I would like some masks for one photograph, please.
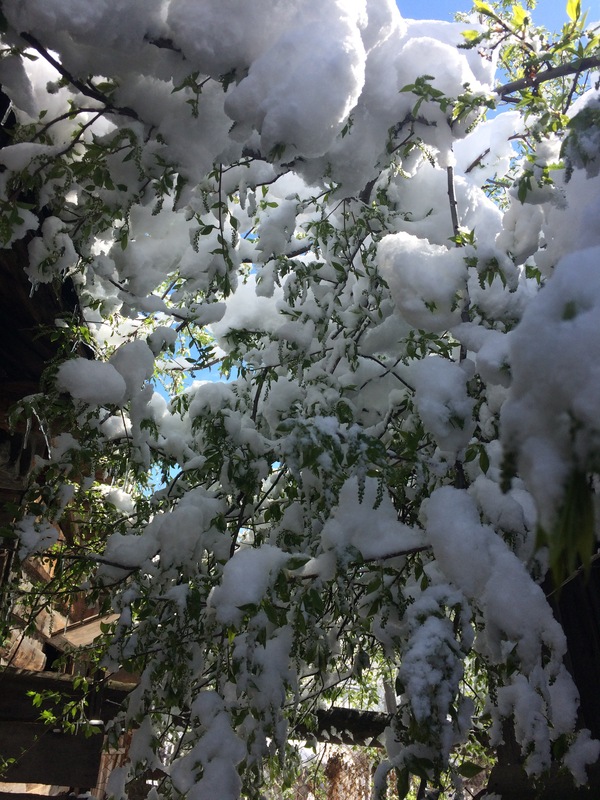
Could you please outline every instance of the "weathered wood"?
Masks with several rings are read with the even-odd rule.
[[[19,630],[13,629],[3,644],[0,648],[0,656],[13,667],[28,670],[43,670],[46,664],[46,655],[43,650],[43,643],[33,638],[25,635]]]
[[[3,782],[28,783],[41,783],[62,786],[93,787],[96,782],[99,770],[103,739],[103,734],[96,734],[86,738],[82,734],[72,735],[53,730],[51,726],[40,723],[20,722],[0,722],[0,753],[3,759],[15,759],[2,773]]]
[[[79,700],[83,698],[83,692],[73,687],[74,676],[45,672],[35,672],[6,668],[0,674],[0,722],[35,722],[39,720],[40,709],[33,706],[31,697],[27,696],[27,692],[39,692],[50,691],[60,693],[62,699],[58,703],[44,703],[42,708],[60,709],[60,705],[71,700]],[[88,693],[88,717],[108,721],[115,716],[133,685],[116,684],[109,681]]]
[[[73,676],[44,672],[32,672],[7,668],[0,675],[0,722],[16,720],[24,722],[36,722],[39,718],[40,709],[33,706],[27,691],[41,692],[47,690],[60,693],[65,701],[82,698],[82,692],[73,688]],[[353,744],[365,746],[382,746],[377,740],[390,722],[390,714],[338,707],[319,709],[316,713],[316,727],[313,731],[305,724],[300,724],[294,728],[294,733],[300,738],[311,736],[322,742]],[[87,715],[107,721],[113,718],[135,685],[131,683],[120,683],[108,680],[97,693],[92,691],[89,696],[91,707]]]
[[[53,635],[50,640],[51,644],[59,649],[64,650],[68,648],[73,648],[82,647],[90,644],[96,638],[102,634],[102,625],[116,621],[119,615],[117,614],[111,614],[107,615],[96,615],[86,620],[68,626],[63,630]]]
[[[49,800],[50,796],[52,800],[76,800],[77,795],[73,793],[63,793],[52,795],[51,796],[32,793],[20,793],[4,792],[0,791],[0,800]]]
[[[391,715],[372,711],[365,711],[340,707],[335,707],[328,709],[320,709],[316,712],[317,722],[316,728],[312,730],[305,724],[301,724],[295,727],[291,734],[291,738],[305,738],[312,737],[318,741],[326,743],[375,747],[382,748],[383,744],[379,739],[390,722]]]

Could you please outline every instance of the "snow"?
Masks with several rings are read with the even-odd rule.
[[[587,471],[591,466],[599,433],[597,412],[600,396],[600,276],[598,269],[600,246],[566,255],[557,265],[552,280],[528,305],[520,324],[511,336],[510,362],[513,379],[508,400],[502,411],[502,428],[506,445],[518,453],[520,472],[532,491],[541,512],[540,520],[543,526],[548,526],[561,501],[564,485],[571,470]]]
[[[516,152],[514,144],[511,140],[518,136],[520,132],[524,130],[524,124],[519,112],[505,111],[492,119],[487,120],[480,124],[468,135],[454,143],[453,150],[456,161],[456,171],[476,186],[481,186],[488,180],[493,178],[496,173],[505,174],[508,170],[510,163]]]
[[[61,148],[55,145],[50,145],[26,142],[20,143],[3,147],[0,152],[0,163],[11,170],[18,171],[26,169],[31,163],[37,160],[48,159],[58,154]]]
[[[99,361],[93,361],[79,357],[69,360],[60,366],[57,373],[57,386],[77,400],[81,400],[91,405],[101,406],[107,404],[119,405],[124,401],[127,389],[126,381],[121,374],[112,364]]]
[[[444,725],[452,699],[463,676],[463,668],[454,635],[451,620],[438,616],[430,615],[413,625],[407,638],[399,676],[403,683],[416,720],[422,724]]]
[[[119,511],[128,516],[135,514],[136,505],[135,498],[130,494],[117,487],[112,487],[106,486],[104,494],[106,501],[114,505]]]
[[[282,319],[272,298],[263,297],[258,292],[257,280],[255,275],[249,275],[245,281],[239,284],[236,290],[230,298],[224,313],[219,320],[211,321],[210,327],[217,341],[221,342],[226,335],[233,330],[262,331],[273,331],[281,325]],[[276,299],[282,298],[282,291],[278,288],[275,292]]]
[[[50,456],[51,460],[61,461],[64,456],[72,450],[80,450],[80,445],[71,433],[62,433],[52,438],[51,445]]]
[[[473,433],[475,424],[472,415],[474,402],[467,394],[467,381],[470,376],[465,368],[466,364],[457,364],[435,356],[411,364],[410,377],[413,383],[415,392],[414,398],[415,406],[427,431],[432,434],[441,449],[455,455],[467,445]]]
[[[503,658],[501,647],[503,639],[515,645],[524,671],[528,672],[536,666],[540,657],[542,642],[549,647],[555,663],[565,652],[566,642],[559,624],[555,621],[541,589],[528,575],[525,567],[490,526],[481,524],[476,505],[465,491],[445,487],[434,491],[423,507],[427,532],[434,549],[436,560],[446,577],[465,592],[468,597],[477,599],[487,619],[486,633],[480,643],[493,661],[500,662]]]
[[[51,473],[59,476],[44,519],[27,515],[18,524],[20,556],[43,552],[59,540],[54,524],[76,493],[71,464],[89,447],[92,474],[81,478],[107,521],[104,548],[89,544],[97,581],[111,587],[119,624],[105,663],[148,663],[122,722],[138,722],[148,707],[164,710],[138,725],[130,755],[168,772],[175,791],[196,800],[239,798],[246,775],[284,745],[288,710],[324,686],[355,669],[352,635],[377,640],[405,687],[396,723],[415,740],[400,742],[389,729],[387,770],[419,758],[443,763],[469,730],[472,705],[462,694],[464,662],[472,648],[499,678],[487,706],[496,743],[510,715],[532,774],[548,767],[553,742],[577,724],[577,689],[563,665],[567,640],[533,574],[542,578],[548,554],[536,548],[536,525],[552,526],[571,473],[596,474],[600,441],[600,257],[597,89],[572,103],[566,135],[545,134],[518,107],[478,121],[476,109],[458,122],[445,102],[467,90],[488,101],[496,76],[497,46],[458,49],[466,23],[405,20],[393,0],[147,0],[30,0],[4,8],[8,28],[0,77],[21,125],[16,140],[0,152],[0,187],[8,197],[25,171],[41,184],[37,208],[22,208],[3,232],[3,244],[27,243],[31,284],[72,279],[80,296],[81,322],[94,330],[96,359],[72,358],[58,367],[54,389],[73,400],[79,430],[58,433],[51,442]],[[600,748],[584,731],[573,741],[564,761],[580,784]],[[524,203],[516,184],[502,195],[502,210],[481,188],[518,165],[532,172]],[[20,30],[37,37],[76,80],[70,83],[44,58],[21,58],[14,49]],[[212,349],[228,379],[213,382],[182,358]],[[189,712],[190,724],[169,766],[156,749]],[[425,74],[439,95],[420,100],[408,87]],[[505,493],[502,481],[506,456],[515,458],[519,472]],[[110,784],[121,799],[128,771],[116,770]],[[105,91],[110,109],[93,123],[89,108],[101,103]],[[455,246],[452,198],[466,246]],[[167,390],[154,391],[155,372],[168,369]],[[529,162],[513,142],[533,142]]]
[[[209,606],[215,609],[216,618],[221,623],[233,625],[239,624],[244,614],[242,606],[251,605],[258,605],[290,556],[279,548],[272,545],[263,545],[257,548],[245,547],[239,549],[224,567],[221,584],[213,589],[208,600]]]
[[[241,739],[234,733],[222,699],[216,692],[205,691],[198,694],[192,706],[191,713],[194,727],[200,727],[204,729],[202,738],[190,751],[175,764],[171,772],[173,783],[177,790],[196,800],[219,795],[229,797],[238,796],[241,785],[241,781],[234,767],[245,757],[246,749]],[[202,777],[198,780],[199,768],[202,767]]]
[[[347,558],[352,549],[358,550],[362,557],[367,560],[382,559],[402,554],[423,546],[423,540],[420,533],[399,522],[391,500],[387,495],[378,500],[377,483],[374,479],[366,478],[364,485],[364,493],[359,500],[359,483],[357,478],[350,478],[344,484],[339,495],[339,504],[323,528],[321,535],[321,541],[325,551],[335,549],[341,559]],[[310,573],[317,565],[310,561],[305,570]]]
[[[64,223],[57,216],[48,216],[41,225],[42,236],[33,237],[28,245],[29,262],[25,270],[33,284],[51,282],[53,275],[52,271],[45,269],[46,262],[53,261],[53,266],[59,275],[67,275],[76,263],[78,259],[72,240],[66,231]],[[37,229],[38,221],[35,226]]]
[[[327,151],[344,125],[348,115],[358,99],[364,82],[365,52],[356,23],[351,14],[352,7],[335,0],[321,0],[321,2],[305,3],[301,18],[296,20],[293,30],[278,37],[265,54],[254,60],[247,76],[228,97],[225,108],[233,120],[252,123],[261,133],[261,150],[267,154],[283,142],[293,155],[313,157],[321,156]],[[334,95],[321,77],[324,73],[341,90]],[[279,65],[275,81],[273,69],[275,63]],[[294,97],[294,103],[285,103],[287,97]]]
[[[594,764],[600,755],[600,742],[591,738],[589,731],[584,730],[579,732],[574,743],[570,747],[564,758],[565,764],[574,777],[577,786],[586,786],[588,779],[585,767],[590,764]]]
[[[459,323],[461,310],[459,297],[466,284],[466,268],[463,255],[459,249],[441,246],[403,232],[385,236],[378,247],[378,259],[380,272],[388,285],[398,313],[415,328],[439,332]]]
[[[128,574],[143,567],[148,567],[150,560],[156,555],[157,549],[156,537],[151,535],[140,536],[135,534],[112,533],[107,537],[106,544],[98,574],[100,578],[110,583],[114,580],[120,580]]]
[[[437,564],[447,578],[477,603],[485,624],[474,646],[493,663],[502,663],[510,652],[514,652],[519,660],[521,672],[511,679],[509,684],[498,689],[498,712],[501,717],[515,714],[517,739],[524,749],[534,743],[534,748],[528,759],[528,769],[535,774],[549,767],[551,738],[569,729],[575,718],[578,695],[572,680],[562,665],[562,658],[566,651],[566,639],[541,589],[529,576],[523,564],[504,542],[491,526],[481,524],[476,504],[466,492],[449,487],[435,490],[422,507],[427,534],[433,546]],[[545,647],[550,658],[542,668],[542,654]]]
[[[99,0],[91,6],[79,0],[66,0],[59,2],[44,2],[44,0],[33,0],[25,4],[16,4],[6,11],[6,15],[12,25],[20,31],[29,31],[35,35],[43,36],[49,32],[62,36],[67,35],[87,44],[95,45],[101,37],[106,47],[130,48],[141,41],[146,34],[158,25],[162,0],[153,0],[132,6],[127,0]]]
[[[58,526],[50,524],[46,522],[38,522],[33,516],[26,516],[17,524],[16,529],[19,539],[19,547],[18,551],[20,560],[24,560],[36,554],[40,554],[45,552],[57,542],[59,538],[59,531]]]
[[[142,387],[152,376],[154,369],[154,355],[145,341],[137,340],[124,344],[113,353],[109,359],[108,364],[112,365],[121,375],[126,385],[126,396],[129,400],[138,393]]]

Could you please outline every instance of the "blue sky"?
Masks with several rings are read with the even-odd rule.
[[[407,18],[452,20],[455,11],[468,11],[471,7],[471,0],[397,0],[398,6],[403,16]],[[538,0],[537,7],[533,13],[534,21],[545,26],[550,29],[558,30],[568,19],[566,13],[566,6],[567,0]],[[582,0],[582,10],[589,10],[588,19],[600,17],[600,0]]]

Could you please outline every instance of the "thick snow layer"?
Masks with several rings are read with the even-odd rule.
[[[20,143],[3,147],[0,151],[0,164],[2,164],[10,170],[19,171],[23,170],[36,160],[49,159],[56,155],[60,152],[61,147],[57,145],[51,145],[27,142],[20,142]]]
[[[348,548],[357,549],[364,559],[369,560],[393,557],[423,546],[424,542],[421,534],[398,521],[397,514],[390,499],[386,494],[378,500],[377,483],[372,477],[365,480],[364,495],[359,499],[358,478],[350,478],[344,484],[340,492],[338,506],[325,525],[321,534],[322,545],[325,550],[335,549],[342,560],[347,557]]]
[[[210,797],[238,797],[241,786],[241,782],[235,767],[246,755],[246,747],[242,740],[235,734],[223,700],[215,691],[204,691],[199,693],[192,704],[191,713],[193,727],[201,731],[201,737],[191,750],[173,766],[171,773],[174,786],[180,793],[187,793],[192,800],[203,800]],[[198,765],[202,766],[202,778],[198,780]]]
[[[508,400],[502,411],[502,430],[506,446],[518,454],[520,472],[536,499],[542,524],[547,526],[560,503],[567,476],[574,469],[585,472],[593,467],[600,429],[598,414],[600,401],[600,246],[568,255],[560,261],[546,287],[529,304],[518,327],[511,335],[510,361],[513,380]]]
[[[47,522],[40,522],[31,516],[27,516],[18,522],[16,529],[19,539],[19,558],[23,560],[38,553],[44,553],[59,540],[59,529],[57,525],[53,525]]]
[[[145,341],[137,340],[124,344],[113,353],[108,362],[122,375],[126,385],[127,397],[131,398],[140,391],[142,387],[152,376],[154,368],[154,355]]]
[[[156,537],[148,534],[143,535],[112,533],[107,539],[99,573],[99,577],[109,581],[116,580],[121,580],[128,574],[148,564],[157,553],[157,542]]]
[[[107,404],[121,404],[124,400],[126,392],[126,383],[123,377],[112,364],[99,361],[93,361],[83,358],[76,358],[66,362],[59,367],[57,374],[57,384],[58,388],[69,393],[73,398],[83,401],[91,405],[101,406]]]
[[[543,646],[547,646],[552,654],[554,664],[558,665],[566,649],[566,641],[560,625],[556,621],[541,589],[530,577],[521,561],[517,558],[491,526],[481,524],[477,507],[467,492],[448,487],[435,490],[423,506],[427,534],[434,549],[436,560],[444,575],[468,597],[476,600],[482,611],[487,625],[477,644],[493,662],[502,662],[506,655],[506,647],[515,648],[523,671],[527,674],[539,666]]]
[[[127,476],[140,475],[146,495],[137,503],[128,482],[107,486],[90,477],[91,497],[115,526],[98,553],[98,579],[116,588],[113,601],[120,617],[110,663],[152,655],[127,712],[132,719],[158,707],[138,728],[129,754],[155,769],[164,755],[150,750],[182,715],[190,724],[167,771],[176,791],[194,800],[239,798],[243,777],[287,738],[283,708],[315,686],[315,664],[325,684],[350,673],[344,631],[378,638],[406,689],[401,712],[410,729],[438,738],[436,753],[426,742],[387,741],[396,766],[417,758],[445,759],[470,725],[471,706],[461,697],[464,661],[472,647],[505,678],[490,706],[495,742],[501,735],[501,717],[512,715],[532,772],[549,765],[552,740],[574,728],[578,693],[562,663],[566,638],[525,565],[544,571],[533,532],[557,511],[568,471],[594,472],[600,440],[600,263],[598,125],[584,124],[599,103],[596,91],[572,105],[566,136],[529,136],[536,122],[516,109],[479,124],[476,111],[454,120],[452,99],[467,90],[486,100],[495,79],[496,52],[457,48],[466,24],[405,20],[392,0],[28,0],[3,6],[8,28],[0,78],[22,128],[0,155],[0,189],[11,198],[24,170],[38,182],[43,221],[20,206],[3,234],[6,248],[29,232],[27,272],[34,283],[71,277],[77,286],[84,321],[95,331],[105,362],[75,358],[58,368],[56,387],[74,398],[85,447],[102,440],[117,464],[127,446]],[[480,187],[509,173],[518,160],[531,173],[524,203],[515,184],[502,213]],[[22,557],[55,545],[57,528],[28,516],[18,526]],[[227,383],[186,379],[196,354],[212,359],[211,348],[230,375]],[[583,734],[565,759],[579,782],[600,748]],[[53,468],[68,473],[76,432],[55,438],[50,453]],[[12,52],[21,30],[36,36],[53,55],[32,60]],[[156,359],[178,371],[169,403],[152,384]],[[507,494],[500,489],[505,450],[519,458],[519,476]],[[69,503],[76,488],[68,480],[56,490],[57,515]],[[515,135],[537,143],[529,161],[512,145]],[[427,99],[409,89],[425,73],[435,93]],[[116,770],[110,788],[121,798],[127,770]],[[451,241],[456,226],[473,240],[460,248]],[[462,470],[469,489],[451,488]],[[323,587],[327,611],[318,608]]]
[[[544,275],[550,275],[558,262],[569,253],[598,246],[600,242],[600,233],[596,223],[600,210],[600,194],[598,190],[598,160],[584,154],[588,143],[595,155],[596,149],[597,126],[586,124],[584,115],[579,127],[574,119],[574,132],[564,145],[568,165],[575,168],[568,171],[560,167],[562,139],[544,139],[538,146],[530,166],[530,187],[523,202],[517,199],[517,187],[513,187],[511,205],[505,214],[502,231],[497,238],[497,245],[513,253],[518,263],[522,263],[532,256],[536,265]],[[600,103],[598,90],[592,89],[584,94],[569,111],[575,117],[580,112],[585,115],[586,110],[597,109]],[[550,183],[543,173],[544,168],[549,168]],[[583,148],[583,158],[576,153]],[[573,152],[573,160],[568,156]]]
[[[217,321],[212,322],[210,328],[218,342],[232,330],[261,331],[273,331],[282,324],[284,318],[278,313],[277,300],[282,298],[282,289],[276,288],[274,297],[264,297],[259,294],[255,275],[250,275],[244,282],[239,284],[236,290],[228,301],[224,315]]]
[[[506,174],[510,165],[510,160],[516,156],[516,150],[513,142],[524,129],[524,121],[519,112],[505,111],[479,125],[464,138],[456,141],[453,146],[456,163],[456,172],[477,186],[481,186],[496,175]]]
[[[429,331],[439,332],[460,323],[460,295],[465,289],[467,273],[463,254],[459,248],[436,245],[407,233],[402,232],[384,237],[378,248],[378,260],[380,272],[388,284],[398,312],[414,327]]]
[[[244,612],[241,607],[249,604],[258,605],[281,569],[289,558],[289,554],[272,545],[263,545],[257,548],[243,547],[239,549],[224,567],[221,584],[213,589],[209,597],[209,605],[214,608],[217,620],[222,623],[236,625],[241,621]]]
[[[292,28],[282,33],[266,51],[253,61],[247,76],[228,96],[225,109],[234,120],[253,124],[261,133],[261,150],[266,153],[282,143],[295,155],[314,157],[323,155],[341,130],[363,87],[366,55],[357,24],[358,3],[347,4],[336,0],[305,0]],[[331,85],[336,85],[336,93],[330,92]],[[295,98],[293,103],[287,102],[290,97]]]
[[[12,4],[5,11],[7,19],[17,30],[30,32],[35,35],[46,36],[49,32],[69,36],[76,40],[89,44],[97,44],[98,40],[102,41],[105,47],[130,48],[136,44],[141,44],[145,35],[158,29],[160,24],[160,17],[163,0],[149,0],[142,3],[132,3],[128,0],[96,0],[91,4],[83,0],[28,0],[28,2]]]
[[[472,417],[474,402],[467,394],[467,381],[470,376],[462,364],[457,364],[435,355],[411,364],[410,377],[415,388],[414,403],[426,430],[432,434],[441,450],[456,454],[467,445],[473,433],[475,421]]]
[[[591,739],[589,731],[584,730],[579,732],[575,741],[569,749],[564,758],[565,766],[570,770],[574,777],[577,785],[581,786],[585,786],[589,780],[585,769],[587,765],[595,763],[600,755],[600,741]]]
[[[242,5],[234,0],[206,0],[200,4],[192,0],[171,0],[168,4],[167,21],[177,44],[197,69],[216,78],[234,70],[244,71],[265,51],[288,25],[302,4],[296,0],[264,0]]]

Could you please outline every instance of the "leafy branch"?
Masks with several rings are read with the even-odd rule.
[[[128,107],[118,107],[112,104],[109,98],[94,85],[90,83],[85,83],[75,77],[55,58],[51,54],[35,37],[30,34],[25,32],[20,33],[21,38],[40,54],[48,63],[52,65],[63,78],[66,81],[77,89],[84,95],[104,104],[105,106],[104,112],[110,112],[130,117],[139,121],[139,115],[132,109]]]
[[[554,79],[580,73],[589,70],[600,67],[600,55],[578,59],[569,63],[543,70],[532,76],[528,76],[505,84],[495,89],[495,93],[500,99],[511,100],[510,95],[523,90],[537,87],[544,83]]]

